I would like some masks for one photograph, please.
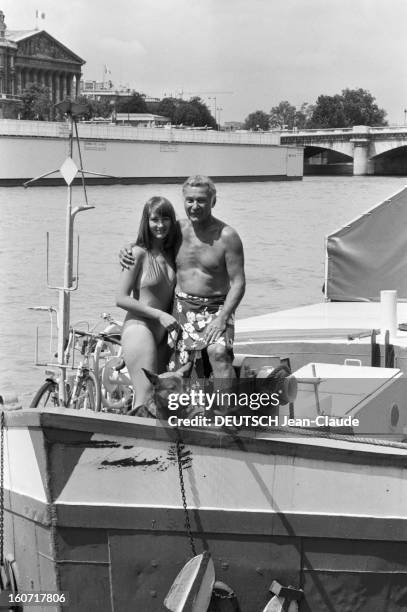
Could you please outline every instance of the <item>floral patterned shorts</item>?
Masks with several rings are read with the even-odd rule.
[[[177,320],[181,327],[176,334],[169,335],[168,341],[174,352],[168,367],[169,370],[176,370],[182,365],[197,358],[199,352],[206,348],[207,344],[204,338],[205,331],[207,326],[221,311],[225,300],[225,296],[217,296],[212,298],[208,298],[190,295],[182,292],[175,293],[173,311],[173,315]],[[232,352],[233,348],[234,330],[234,318],[232,315],[227,322],[226,328],[216,342],[225,346]]]

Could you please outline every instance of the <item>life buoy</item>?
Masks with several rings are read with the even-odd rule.
[[[217,581],[214,583],[212,595],[208,612],[241,612],[236,595],[232,588],[222,581]]]

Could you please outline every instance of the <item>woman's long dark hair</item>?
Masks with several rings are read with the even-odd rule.
[[[140,223],[136,244],[150,251],[152,250],[153,240],[149,227],[149,219],[152,211],[162,217],[170,217],[171,224],[169,232],[165,239],[163,244],[164,250],[170,250],[174,253],[179,240],[180,232],[178,224],[173,206],[169,200],[163,197],[158,196],[154,196],[147,201],[144,206]]]

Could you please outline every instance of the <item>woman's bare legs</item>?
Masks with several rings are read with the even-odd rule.
[[[157,343],[153,333],[145,323],[135,320],[128,320],[125,324],[121,339],[123,350],[123,356],[133,384],[134,391],[133,408],[146,404],[151,397],[152,392],[152,388],[151,384],[143,372],[142,367],[157,373]]]

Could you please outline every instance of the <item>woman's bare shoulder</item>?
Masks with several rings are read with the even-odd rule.
[[[132,245],[132,254],[135,260],[138,261],[143,261],[144,257],[145,257],[147,252],[146,249],[138,245],[134,245],[133,247]]]

